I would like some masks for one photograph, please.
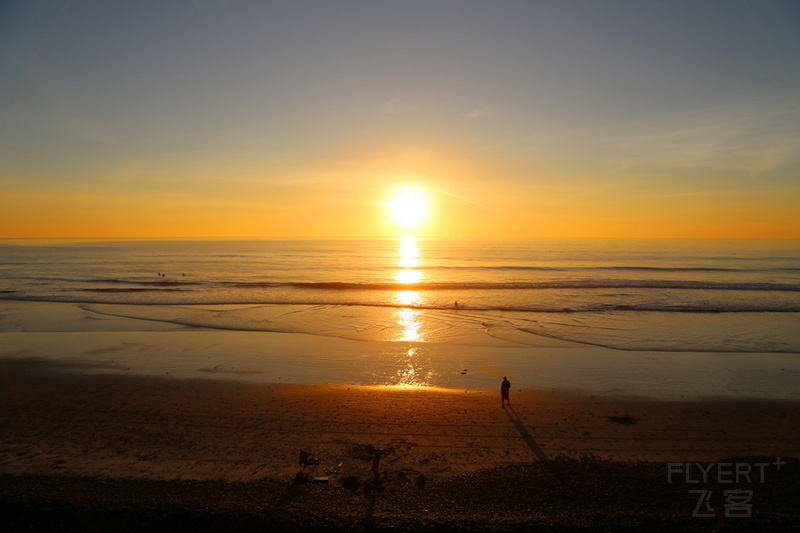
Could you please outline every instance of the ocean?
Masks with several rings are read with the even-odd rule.
[[[525,242],[456,241],[406,238],[401,239],[312,241],[200,240],[109,241],[103,240],[3,241],[0,245],[0,300],[70,302],[93,312],[208,329],[301,333],[358,340],[484,346],[535,346],[556,340],[626,350],[683,352],[800,353],[800,241],[697,240],[548,240]]]

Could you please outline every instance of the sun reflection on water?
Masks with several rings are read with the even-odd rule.
[[[419,301],[419,292],[415,291],[398,291],[396,294],[396,299],[397,303],[403,306],[412,306],[416,305]]]
[[[413,268],[418,266],[417,259],[419,251],[416,244],[416,240],[413,236],[407,235],[402,238],[399,251],[400,258],[399,262],[399,266],[406,268]]]
[[[420,305],[420,292],[413,290],[400,290],[395,293],[395,303],[401,307],[395,311],[398,334],[395,340],[402,342],[423,342],[425,336],[422,330],[421,311],[413,307]],[[423,346],[413,346],[404,350],[397,360],[397,369],[388,379],[386,385],[404,388],[428,387],[434,374],[429,370],[425,371],[420,359],[424,351]],[[419,251],[413,236],[405,236],[401,241],[399,249],[399,258],[397,263],[400,268],[394,275],[394,280],[401,285],[411,285],[419,283],[422,278],[421,272],[417,269]]]
[[[421,325],[418,319],[419,315],[419,310],[404,308],[397,310],[397,323],[400,328],[400,336],[397,341],[418,342],[423,340],[423,335],[421,331]]]
[[[404,236],[401,241],[399,251],[398,266],[402,268],[394,274],[394,279],[397,283],[404,284],[415,284],[420,282],[422,277],[421,272],[415,269],[418,265],[417,260],[419,253],[414,236]]]
[[[395,297],[396,302],[403,307],[397,310],[396,318],[400,331],[397,341],[419,342],[423,340],[419,318],[420,311],[412,308],[419,304],[420,295],[418,291],[408,290],[401,290],[396,292]],[[421,272],[412,268],[417,266],[417,258],[419,253],[414,236],[405,236],[401,241],[399,249],[399,265],[403,268],[395,273],[394,278],[398,284],[407,285],[419,283],[421,279]]]
[[[410,269],[403,269],[395,273],[394,278],[396,282],[403,284],[414,284],[418,283],[421,279],[421,273],[418,271]]]

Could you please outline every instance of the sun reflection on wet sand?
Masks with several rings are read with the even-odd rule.
[[[429,369],[425,371],[420,361],[422,352],[421,347],[411,347],[406,350],[399,363],[399,368],[386,385],[405,388],[431,387],[430,382],[435,375],[433,371]]]

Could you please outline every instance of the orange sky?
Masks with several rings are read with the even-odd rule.
[[[314,194],[268,194],[251,197],[158,194],[130,191],[49,191],[38,193],[10,193],[0,217],[3,238],[114,237],[224,237],[228,236],[288,238],[390,237],[409,232],[392,221],[385,204],[391,198],[395,183],[388,180],[385,184],[371,184],[363,190],[338,191],[331,187],[322,187]],[[620,198],[611,193],[549,195],[530,190],[514,194],[514,189],[428,185],[421,179],[415,181],[430,198],[430,217],[412,233],[421,237],[532,238],[576,237],[703,238],[800,238],[800,219],[794,198],[775,199],[765,192],[755,192],[747,199],[736,197],[724,201],[692,196],[661,197],[644,193]]]
[[[468,9],[461,3],[321,3],[315,12],[298,6],[203,2],[182,6],[145,1],[125,6],[101,3],[38,7],[26,2],[9,3],[0,25],[0,67],[10,83],[0,85],[0,175],[0,238],[230,237],[311,238],[394,237],[406,230],[392,223],[384,206],[397,186],[412,183],[426,191],[431,203],[430,218],[413,232],[421,237],[540,238],[579,237],[800,238],[800,35],[790,23],[800,14],[797,4],[647,3],[498,2]]]

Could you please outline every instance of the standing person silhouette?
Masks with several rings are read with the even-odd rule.
[[[508,381],[507,377],[503,377],[503,380],[501,384],[501,406],[504,407],[507,402],[510,407],[509,393],[511,385],[510,381]]]

